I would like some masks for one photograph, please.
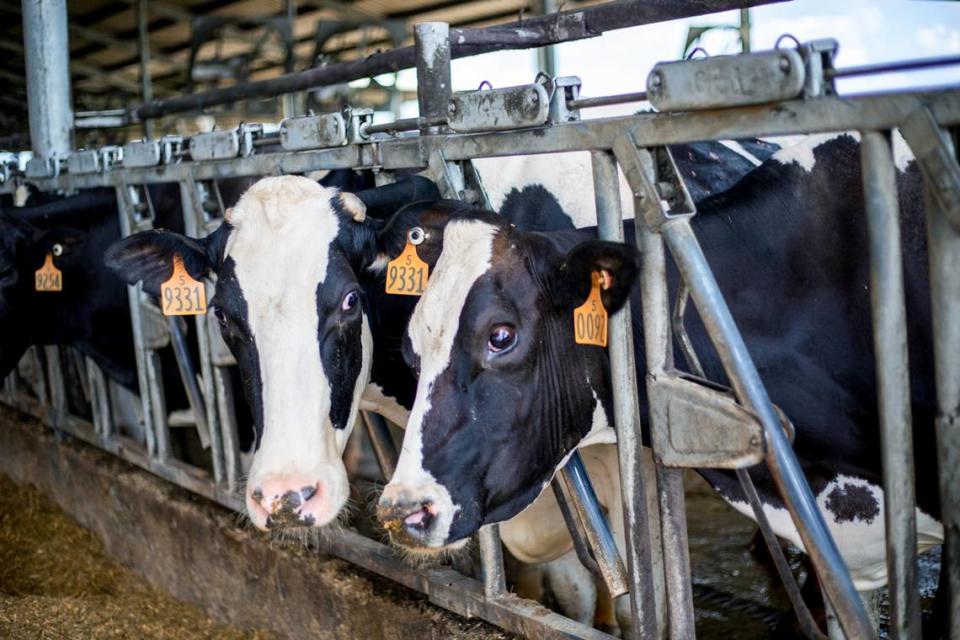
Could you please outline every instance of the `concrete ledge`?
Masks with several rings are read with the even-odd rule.
[[[365,639],[448,638],[502,638],[507,634],[485,623],[461,619],[428,603],[425,597],[338,559],[323,557],[314,552],[278,548],[260,533],[237,527],[237,515],[161,480],[91,446],[74,441],[62,442],[39,422],[0,405],[0,470],[17,482],[33,484],[56,501],[69,514],[97,536],[111,555],[143,575],[149,583],[203,609],[212,618],[240,626],[267,628],[286,638],[361,638]]]

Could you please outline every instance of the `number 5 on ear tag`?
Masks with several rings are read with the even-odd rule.
[[[422,228],[414,227],[408,231],[406,244],[401,254],[387,264],[386,293],[390,294],[419,296],[423,294],[428,278],[429,266],[417,255],[416,246],[422,244],[426,236]]]
[[[48,251],[43,266],[35,272],[35,290],[39,292],[57,292],[62,291],[62,272],[53,263],[53,256]]]
[[[178,253],[174,257],[174,266],[172,276],[160,286],[162,314],[168,316],[201,315],[206,313],[206,294],[203,284],[194,279],[187,271],[184,266],[182,257]]]
[[[591,278],[591,290],[584,304],[574,309],[574,320],[575,340],[577,344],[593,345],[603,347],[607,347],[607,333],[608,315],[604,307],[600,296],[601,286],[605,289],[609,288],[609,274],[605,271],[601,272],[593,272]]]

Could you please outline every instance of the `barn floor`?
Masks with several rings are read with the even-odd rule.
[[[108,556],[99,540],[69,517],[34,487],[14,484],[6,475],[0,475],[0,638],[77,638],[139,638],[155,640],[184,639],[266,640],[275,637],[266,631],[246,631],[214,622],[197,609],[150,587],[133,571],[117,563]]]

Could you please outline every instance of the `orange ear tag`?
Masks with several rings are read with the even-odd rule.
[[[172,276],[162,284],[160,289],[162,313],[166,316],[176,316],[199,315],[205,314],[207,310],[205,289],[203,284],[194,279],[187,271],[184,266],[182,257],[177,253],[174,257],[174,266]]]
[[[417,255],[416,247],[424,241],[425,233],[419,226],[408,231],[406,244],[401,254],[387,265],[386,289],[387,294],[421,296],[428,281],[429,266]]]
[[[48,251],[43,266],[35,272],[35,290],[39,292],[58,292],[62,291],[62,272],[53,263],[53,256]]]
[[[609,287],[609,274],[594,271],[591,277],[592,284],[590,292],[585,302],[574,310],[574,322],[575,340],[577,344],[593,345],[603,347],[607,347],[607,337],[608,315],[603,305],[600,295],[601,283],[604,289]]]

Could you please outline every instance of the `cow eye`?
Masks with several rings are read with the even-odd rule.
[[[214,306],[213,309],[214,314],[218,321],[221,327],[225,328],[227,323],[225,314],[222,309],[218,306]]]
[[[511,326],[507,325],[498,325],[492,330],[488,339],[488,348],[491,353],[499,353],[508,349],[514,345],[516,341],[515,329]]]
[[[343,299],[341,305],[341,310],[345,312],[350,311],[356,307],[359,301],[359,296],[358,291],[354,290],[346,294]]]

